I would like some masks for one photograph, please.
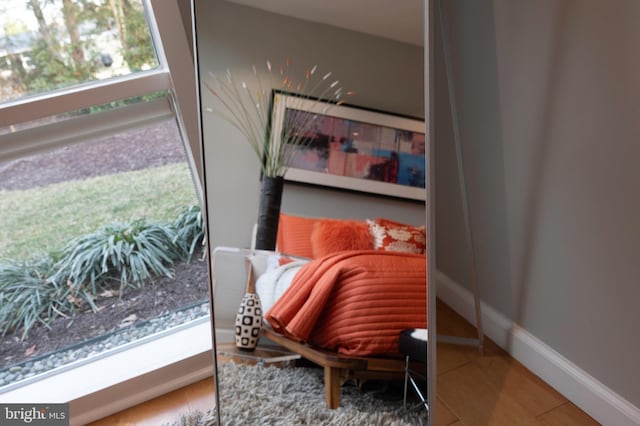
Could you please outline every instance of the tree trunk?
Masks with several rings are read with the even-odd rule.
[[[115,19],[117,28],[123,51],[126,52],[129,48],[127,39],[126,26],[124,20],[124,11],[123,7],[122,0],[110,0],[110,6],[112,10],[113,15]]]
[[[42,9],[38,0],[28,0],[28,6],[33,12],[36,19],[38,23],[39,31],[42,36],[44,40],[48,50],[52,56],[62,63],[64,63],[64,59],[60,53],[58,44],[55,40],[53,36],[45,19]]]
[[[75,68],[76,74],[82,78],[86,77],[83,73],[84,57],[84,53],[82,48],[80,36],[77,19],[79,14],[78,6],[70,0],[62,0],[63,7],[62,8],[63,17],[68,34],[69,34],[71,47],[71,55]]]
[[[279,220],[284,178],[280,176],[276,177],[268,177],[264,176],[262,182],[257,225],[256,245],[255,249],[266,250],[274,250],[276,245],[276,240]]]

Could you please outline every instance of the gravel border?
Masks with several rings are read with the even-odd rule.
[[[74,362],[76,367],[78,362],[87,362],[121,349],[129,344],[163,333],[174,328],[204,319],[209,320],[209,302],[197,302],[199,303],[154,318],[119,329],[114,330],[106,334],[52,353],[46,354],[19,364],[13,365],[0,370],[0,394],[7,391],[33,381],[41,379],[46,374],[55,374]]]

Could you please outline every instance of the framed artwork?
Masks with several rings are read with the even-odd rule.
[[[286,144],[282,151],[288,158],[289,167],[285,175],[286,180],[416,200],[426,200],[425,121],[344,105],[337,105],[275,91],[271,110],[272,143],[276,146]],[[299,128],[304,129],[303,140],[299,136]]]

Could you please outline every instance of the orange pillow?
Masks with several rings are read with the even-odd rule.
[[[426,250],[426,226],[420,226],[418,227],[397,222],[382,218],[373,220],[367,219],[370,232],[374,239],[374,248],[383,251],[393,251],[406,252],[420,254],[425,254]]]
[[[295,256],[311,258],[313,254],[310,237],[314,224],[321,219],[290,215],[280,213],[276,245],[279,252]]]
[[[328,254],[339,251],[352,250],[373,250],[373,239],[366,222],[362,221],[337,219],[323,219],[316,222],[311,233],[311,241],[313,256],[315,258],[322,257]]]

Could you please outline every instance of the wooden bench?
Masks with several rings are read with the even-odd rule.
[[[303,343],[298,342],[279,334],[268,328],[262,328],[263,335],[273,342],[324,368],[324,385],[326,406],[331,409],[340,407],[341,379],[376,379],[380,380],[397,379],[404,377],[405,361],[401,359],[366,357],[351,357],[315,348]]]

